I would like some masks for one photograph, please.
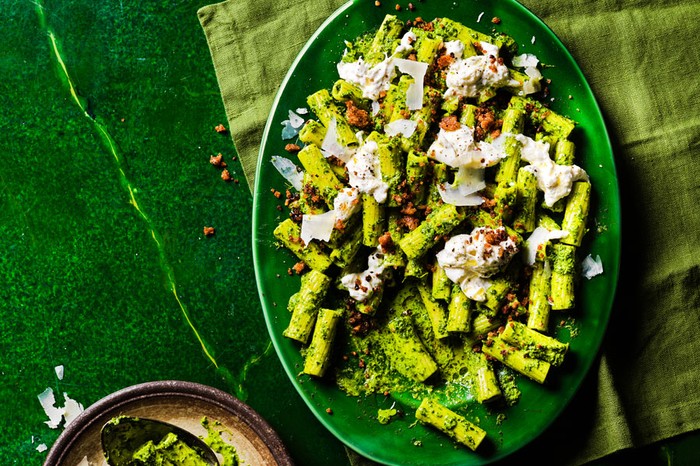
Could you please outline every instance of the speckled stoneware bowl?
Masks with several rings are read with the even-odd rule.
[[[276,433],[264,419],[251,408],[226,392],[204,385],[181,381],[155,381],[128,387],[105,397],[89,407],[74,420],[61,434],[49,452],[44,466],[77,466],[86,459],[90,466],[106,466],[99,435],[104,424],[114,416],[127,415],[165,421],[185,429],[196,435],[205,437],[207,432],[200,422],[205,416],[211,421],[219,421],[229,434],[224,434],[223,439],[235,447],[242,463],[250,465],[293,465],[293,461]]]

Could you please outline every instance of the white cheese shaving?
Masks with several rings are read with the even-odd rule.
[[[381,110],[381,106],[378,101],[372,101],[371,108],[372,112],[372,116],[376,116],[380,111]]]
[[[52,389],[48,387],[45,391],[38,395],[39,402],[44,410],[45,414],[50,418],[46,423],[50,428],[54,429],[58,428],[63,416],[64,410],[55,406],[55,397]]]
[[[424,78],[428,68],[428,64],[426,63],[411,60],[401,59],[395,59],[394,62],[401,72],[410,75],[415,81],[409,85],[406,94],[406,104],[409,110],[418,110],[422,108],[423,104],[424,82]]]
[[[72,423],[77,416],[81,414],[84,410],[83,405],[72,399],[68,397],[66,393],[64,393],[64,411],[65,427]]]
[[[400,135],[406,138],[410,138],[414,133],[417,127],[417,122],[413,120],[403,119],[398,119],[384,126],[384,131],[388,136],[393,137]]]
[[[283,121],[281,124],[283,125],[282,135],[282,139],[287,140],[292,138],[298,135],[300,128],[304,125],[305,119],[298,115],[293,111],[289,109],[288,114],[288,119]]]
[[[460,167],[456,173],[454,182],[451,184],[446,183],[438,186],[438,191],[443,202],[458,206],[475,206],[483,203],[483,199],[480,195],[476,194],[479,190],[484,189],[486,185],[484,177],[485,173],[485,169],[476,169],[464,167]]]
[[[306,108],[305,108],[301,107],[303,108],[298,108],[296,109],[296,113],[300,115],[304,115],[308,114],[309,110]]]
[[[513,57],[512,61],[512,65],[516,67],[524,68],[531,67],[536,67],[539,63],[538,59],[535,55],[526,53]]]
[[[290,110],[289,109],[288,114],[289,120],[293,128],[298,129],[302,127],[305,121],[301,116],[297,115],[294,111]]]
[[[36,451],[40,452],[40,453],[44,452],[48,450],[48,446],[44,443],[40,444],[36,447]]]
[[[536,37],[533,35],[531,39],[531,43],[534,44],[535,44],[536,40]]]
[[[603,273],[604,272],[603,267],[602,260],[598,254],[595,259],[589,254],[582,262],[582,274],[585,278],[590,280],[592,278]]]
[[[523,261],[528,265],[532,265],[536,262],[537,253],[541,245],[545,244],[548,241],[555,239],[560,239],[568,235],[568,231],[562,230],[549,230],[543,227],[536,227],[525,242],[523,249]]]
[[[478,16],[476,21],[478,24],[481,20],[484,14],[484,12],[481,12]]]
[[[382,180],[381,169],[378,154],[378,144],[374,141],[366,141],[355,153],[346,164],[349,177],[349,185],[356,188],[362,193],[372,194],[375,199],[378,203],[385,203],[388,191],[388,185]]]
[[[289,159],[280,156],[272,155],[271,160],[272,164],[277,170],[297,191],[301,191],[303,188],[303,172],[299,171],[297,166]]]
[[[58,428],[62,421],[65,420],[64,427],[72,422],[84,409],[82,405],[69,397],[66,393],[63,394],[64,398],[64,407],[55,407],[56,402],[53,390],[48,388],[38,396],[39,401],[49,419],[46,423],[50,428],[54,429]]]
[[[322,214],[303,214],[302,219],[301,232],[300,237],[306,246],[314,239],[323,241],[329,241],[337,218],[335,210],[331,210]]]
[[[54,368],[58,380],[62,380],[64,376],[64,367],[63,365],[59,365]]]
[[[352,149],[345,147],[339,143],[337,131],[337,121],[335,117],[333,117],[330,122],[323,140],[321,148],[323,155],[327,158],[331,156],[335,156],[344,162],[347,162],[354,152]]]

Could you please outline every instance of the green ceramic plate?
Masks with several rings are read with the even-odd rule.
[[[345,444],[367,457],[386,464],[476,465],[490,463],[514,452],[538,436],[559,414],[574,395],[596,356],[608,321],[616,286],[620,249],[620,206],[613,156],[603,119],[588,84],[574,60],[551,30],[537,17],[515,1],[501,0],[490,2],[460,1],[439,2],[435,1],[415,2],[418,10],[397,12],[391,7],[376,8],[371,1],[349,2],[332,15],[309,40],[293,64],[280,89],[268,120],[261,148],[254,202],[253,249],[258,287],[270,335],[280,360],[296,389],[320,421]],[[503,20],[497,29],[514,36],[523,52],[534,53],[546,65],[545,77],[552,79],[552,108],[575,119],[579,124],[573,135],[579,162],[590,175],[594,190],[589,232],[582,250],[601,257],[605,270],[604,274],[583,282],[578,293],[578,307],[574,314],[567,317],[576,331],[572,337],[569,325],[559,328],[559,337],[571,343],[571,351],[566,364],[555,371],[544,387],[520,379],[522,397],[518,404],[507,410],[507,419],[499,426],[496,416],[475,403],[466,407],[467,414],[489,432],[488,440],[476,453],[455,445],[441,434],[414,423],[414,406],[410,397],[398,395],[396,399],[379,396],[355,398],[347,396],[330,383],[300,376],[302,362],[298,344],[281,336],[290,318],[285,304],[299,286],[298,277],[287,277],[286,270],[297,261],[289,252],[276,249],[272,231],[285,214],[277,210],[269,188],[284,190],[285,182],[269,162],[272,155],[287,155],[281,135],[281,123],[288,118],[288,110],[306,106],[306,96],[321,88],[330,88],[337,76],[335,66],[344,49],[344,42],[378,26],[386,13],[393,13],[406,20],[419,15],[427,20],[442,16],[457,20],[473,28],[487,32],[495,27],[489,20],[496,15]],[[376,419],[378,408],[388,408],[395,400],[407,411],[406,416],[387,425],[380,425]]]

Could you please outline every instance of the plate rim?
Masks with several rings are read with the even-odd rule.
[[[605,151],[610,157],[614,193],[615,198],[613,203],[617,208],[614,216],[609,218],[608,222],[617,226],[617,236],[612,243],[614,266],[606,265],[605,273],[610,276],[608,283],[612,286],[604,311],[599,315],[602,324],[599,329],[589,340],[595,349],[595,356],[590,358],[578,371],[581,375],[576,381],[569,397],[561,403],[536,434],[511,451],[496,454],[478,464],[490,464],[512,455],[534,441],[550,428],[577,395],[585,379],[589,377],[593,366],[600,356],[618,291],[619,278],[622,256],[622,210],[619,181],[613,148],[607,124],[599,103],[590,86],[589,82],[575,58],[559,37],[540,16],[516,0],[496,0],[519,10],[518,15],[528,15],[551,35],[556,47],[565,54],[576,72],[581,78],[584,93],[590,94],[590,102],[603,129],[603,134],[596,135],[605,147]],[[266,277],[262,276],[260,250],[256,245],[259,240],[257,232],[259,226],[258,205],[261,194],[262,178],[258,175],[264,162],[264,157],[274,117],[286,88],[298,65],[319,35],[339,16],[356,3],[361,8],[360,0],[349,0],[332,13],[314,32],[304,44],[289,67],[280,85],[270,108],[262,136],[256,166],[256,174],[253,195],[253,221],[252,236],[254,269],[258,292],[266,325],[276,354],[290,381],[316,419],[344,445],[365,457],[383,464],[392,465],[400,463],[389,462],[363,450],[354,444],[315,408],[311,394],[304,389],[297,379],[297,375],[280,356],[281,349],[272,322],[272,309],[267,306],[260,284]]]

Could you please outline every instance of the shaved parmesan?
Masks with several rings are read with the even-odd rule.
[[[45,422],[50,428],[55,429],[60,425],[63,415],[63,409],[55,406],[55,397],[52,389],[48,387],[45,391],[38,395],[39,402],[44,410],[45,414],[49,417],[49,421]]]
[[[531,54],[522,54],[512,58],[512,62],[513,66],[518,67],[524,68],[531,67],[535,67],[539,64],[539,60],[535,55]]]
[[[603,269],[602,260],[598,254],[595,259],[589,254],[582,262],[582,274],[585,278],[590,280],[592,278],[603,273]]]
[[[58,380],[62,380],[64,376],[64,367],[63,365],[59,365],[54,368]]]
[[[301,116],[297,115],[294,111],[290,110],[288,112],[289,120],[293,128],[298,129],[302,127],[305,121]]]
[[[399,70],[403,73],[409,74],[414,80],[407,90],[406,95],[406,104],[409,110],[418,110],[422,108],[423,102],[424,78],[428,68],[428,64],[426,63],[411,60],[401,59],[395,59],[394,61]]]
[[[48,450],[48,446],[44,443],[40,444],[36,447],[36,451],[40,452],[40,453],[44,452]]]
[[[484,14],[484,12],[481,12],[478,16],[476,21],[477,23],[480,22]]]
[[[308,114],[309,110],[306,108],[305,108],[301,107],[303,108],[298,108],[296,109],[296,113],[300,115],[304,115]]]
[[[327,158],[331,156],[334,156],[346,163],[353,155],[354,151],[345,147],[338,142],[337,127],[337,121],[335,117],[333,117],[330,122],[323,140],[321,148],[323,155]]]
[[[323,241],[329,241],[336,221],[336,212],[332,210],[321,214],[311,215],[307,214],[303,215],[302,220],[301,232],[300,237],[307,246],[314,238]]]
[[[475,206],[483,203],[483,198],[477,194],[478,191],[485,188],[486,184],[484,179],[485,169],[475,169],[464,167],[460,167],[455,177],[454,183],[439,185],[438,190],[443,202],[458,206]]]
[[[412,120],[404,119],[398,119],[384,126],[384,131],[388,136],[392,137],[400,135],[406,138],[410,138],[414,133],[417,127],[417,122]]]
[[[83,405],[68,397],[66,393],[64,393],[64,411],[65,427],[72,423],[77,416],[84,411]]]
[[[84,410],[83,405],[72,399],[65,393],[63,394],[64,398],[64,407],[55,407],[56,402],[53,390],[48,388],[38,396],[39,401],[49,419],[46,423],[50,428],[54,429],[58,428],[62,421],[65,420],[64,427],[69,424]]]
[[[523,260],[528,265],[534,265],[538,251],[542,245],[551,240],[556,239],[560,239],[568,235],[568,231],[562,230],[549,230],[543,227],[536,227],[525,242],[523,249]]]
[[[400,55],[406,52],[413,50],[413,45],[417,39],[416,33],[410,31],[403,35],[399,45],[394,51],[394,55]]]
[[[303,172],[299,171],[298,167],[290,160],[286,158],[274,155],[271,158],[272,164],[278,171],[297,191],[301,191],[303,188]]]
[[[297,136],[299,132],[299,130],[303,125],[305,121],[302,117],[298,115],[293,111],[289,109],[288,114],[288,119],[280,123],[283,125],[282,135],[282,139],[286,140],[291,139]]]

